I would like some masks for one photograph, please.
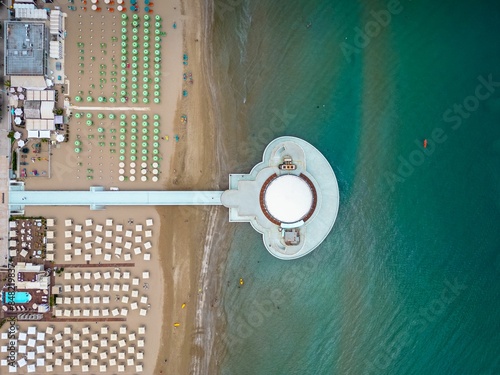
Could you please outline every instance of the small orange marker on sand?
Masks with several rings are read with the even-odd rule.
[[[183,309],[186,307],[186,303],[183,303],[181,306],[182,310]]]
[[[427,148],[427,139],[424,139],[423,144],[424,148]]]
[[[174,323],[174,327],[179,327],[180,325],[180,323]]]

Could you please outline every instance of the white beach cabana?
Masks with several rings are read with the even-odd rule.
[[[147,310],[145,309],[140,309],[139,315],[140,314],[142,316],[146,316],[147,314]]]
[[[71,227],[73,224],[73,220],[71,219],[65,219],[65,226],[67,227]]]
[[[79,224],[77,225],[75,225],[75,232],[82,232],[83,230],[83,226]]]
[[[67,250],[71,250],[72,248],[72,243],[65,243],[64,245],[64,249]]]
[[[102,232],[103,230],[103,226],[99,224],[97,224],[95,230],[98,232]]]
[[[143,258],[145,261],[150,261],[151,257],[151,254],[149,253],[144,253]]]
[[[142,250],[141,252],[141,247],[135,247],[134,250],[134,254],[136,255],[141,254]]]
[[[153,226],[153,219],[147,219],[146,222],[146,226],[150,227]]]
[[[52,218],[47,218],[46,221],[46,226],[49,227],[53,227],[55,224],[55,220]]]
[[[131,261],[132,257],[130,253],[125,253],[124,256],[124,261]]]
[[[85,224],[87,227],[92,226],[93,222],[93,220],[91,219],[86,219],[85,222]]]
[[[106,226],[112,226],[113,224],[113,219],[109,218],[110,219],[106,219]]]
[[[130,230],[126,230],[125,235],[126,238],[132,238],[133,234],[134,233]]]
[[[105,238],[109,238],[113,237],[113,232],[110,230],[106,230],[105,233]]]
[[[72,231],[70,230],[66,230],[65,233],[65,238],[71,238],[72,236]]]
[[[104,260],[107,261],[111,261],[111,257],[112,258],[111,254],[107,253],[104,255]]]

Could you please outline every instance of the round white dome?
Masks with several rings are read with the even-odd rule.
[[[298,176],[292,175],[283,175],[273,180],[266,189],[264,199],[265,205],[269,213],[275,218],[281,222],[288,223],[293,223],[301,220],[311,209],[313,202],[313,194],[309,186],[306,181]]]

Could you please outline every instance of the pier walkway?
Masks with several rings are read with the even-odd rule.
[[[10,190],[9,195],[9,206],[11,210],[23,210],[25,206],[90,206],[91,209],[103,209],[107,206],[144,206],[149,205],[153,206],[170,205],[221,205],[221,198],[223,191],[113,191],[93,189],[89,191],[36,191]]]

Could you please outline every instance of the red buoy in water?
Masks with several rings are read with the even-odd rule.
[[[427,139],[424,139],[423,144],[424,148],[428,147],[427,146]]]

